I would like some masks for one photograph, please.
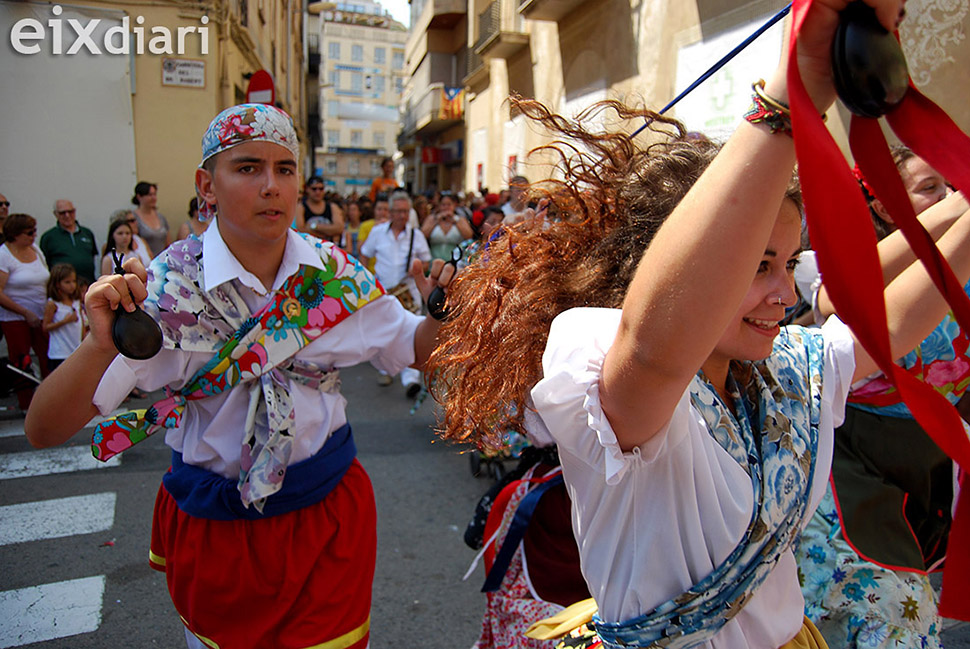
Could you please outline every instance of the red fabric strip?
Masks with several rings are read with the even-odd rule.
[[[828,292],[841,319],[849,325],[858,340],[898,390],[918,422],[944,451],[966,469],[970,466],[970,445],[957,412],[944,397],[893,363],[887,327],[882,275],[876,250],[876,238],[865,202],[847,163],[825,127],[799,76],[794,37],[789,44],[788,85],[796,150],[808,224],[819,266]],[[850,139],[864,174],[892,212],[911,245],[955,309],[958,321],[970,323],[970,306],[960,284],[916,219],[908,200],[876,121],[853,117]],[[970,158],[970,150],[957,146],[961,153],[943,156],[945,149],[968,139],[941,111],[921,95],[912,91],[894,112],[891,124],[904,123],[900,137],[946,177],[952,168],[958,188],[968,179],[968,171],[956,169]],[[940,606],[941,615],[970,620],[970,563],[965,556],[968,546],[969,522],[966,517],[970,505],[965,494],[960,497],[950,537],[950,554],[944,572],[944,588]],[[793,4],[793,33],[798,34],[813,0],[795,0]],[[933,126],[922,127],[933,119]]]

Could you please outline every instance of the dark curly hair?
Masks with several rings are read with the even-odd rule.
[[[426,368],[433,396],[445,407],[440,433],[446,439],[497,449],[506,430],[522,432],[531,388],[542,378],[541,359],[553,318],[574,306],[620,308],[643,253],[657,231],[714,157],[720,145],[686,130],[680,122],[642,108],[632,108],[615,101],[598,102],[573,120],[553,113],[537,101],[513,97],[513,107],[560,138],[536,151],[554,155],[561,180],[551,179],[530,186],[530,197],[548,202],[547,218],[512,226],[491,243],[481,261],[468,266],[449,288],[448,303],[451,314],[439,333],[439,343]],[[596,132],[585,125],[610,113],[638,127],[646,118],[650,128],[634,139],[626,132]],[[787,196],[802,207],[797,185],[794,181]]]

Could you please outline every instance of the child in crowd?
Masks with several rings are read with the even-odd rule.
[[[55,369],[80,346],[85,330],[84,319],[80,302],[76,272],[71,265],[62,263],[54,266],[51,270],[47,285],[47,298],[42,325],[43,331],[49,335],[48,358],[48,366],[51,371]]]
[[[171,398],[98,425],[92,443],[96,456],[104,460],[161,429],[173,453],[171,470],[164,475],[156,502],[149,560],[153,568],[163,571],[189,647],[294,648],[321,646],[360,649],[368,646],[371,592],[376,556],[376,510],[370,481],[358,461],[339,386],[338,368],[369,361],[392,374],[411,364],[421,368],[435,344],[439,322],[406,312],[359,263],[332,244],[290,230],[298,201],[300,160],[297,136],[289,116],[270,105],[242,104],[219,113],[205,134],[195,182],[203,214],[212,221],[204,237],[176,242],[154,260],[147,275],[136,258],[125,262],[125,275],[108,275],[91,285],[85,300],[92,333],[41,387],[24,425],[29,441],[38,448],[63,443],[98,413],[111,413],[135,385],[150,391],[168,386]],[[132,311],[139,301],[163,329],[163,348],[154,358],[140,361],[119,357],[110,335],[117,308]],[[423,295],[448,283],[454,271],[438,262],[427,279],[417,263],[410,268]]]

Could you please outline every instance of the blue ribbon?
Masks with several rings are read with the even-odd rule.
[[[658,114],[662,115],[702,83],[719,70],[750,44],[776,23],[782,19],[790,12],[792,4],[790,3],[772,17],[757,30],[712,66],[687,88],[660,110]],[[631,139],[650,125],[654,120],[650,119],[631,135]]]
[[[512,558],[524,535],[541,497],[552,487],[563,483],[563,475],[559,474],[539,484],[520,501],[512,522],[501,547],[489,572],[481,592],[493,592],[499,589],[510,564]]]

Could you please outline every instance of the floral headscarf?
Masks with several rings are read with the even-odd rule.
[[[202,138],[202,159],[199,168],[215,155],[243,143],[251,141],[265,141],[274,143],[287,148],[299,161],[299,149],[298,140],[290,115],[270,105],[258,103],[250,103],[233,106],[224,110],[213,119]],[[215,216],[215,205],[209,204],[199,195],[199,219],[205,221]]]

